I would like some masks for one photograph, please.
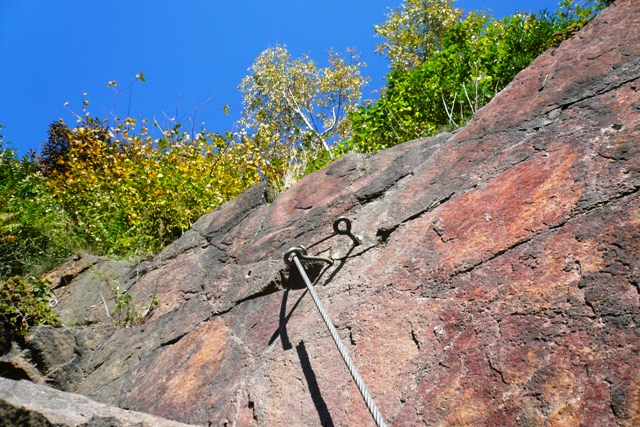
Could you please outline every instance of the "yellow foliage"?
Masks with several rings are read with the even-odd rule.
[[[223,136],[203,131],[192,137],[178,126],[163,132],[163,137],[155,140],[145,132],[135,133],[135,120],[127,119],[114,128],[107,129],[97,120],[87,118],[75,129],[66,128],[66,137],[69,143],[68,153],[60,161],[65,166],[51,172],[48,179],[48,186],[83,234],[89,246],[101,253],[124,255],[157,251],[189,228],[200,216],[236,196],[261,179],[256,166],[265,162],[252,145],[232,144],[230,135]]]

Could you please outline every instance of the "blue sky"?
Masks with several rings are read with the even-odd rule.
[[[269,0],[186,0],[182,1],[140,0],[91,1],[87,0],[0,0],[0,122],[5,139],[23,155],[30,149],[38,149],[46,139],[49,124],[61,118],[71,124],[75,123],[71,111],[80,112],[84,93],[90,102],[88,109],[94,117],[107,118],[112,112],[117,116],[154,119],[167,124],[167,117],[177,119],[188,125],[193,117],[198,126],[204,121],[207,130],[221,132],[231,129],[242,107],[237,87],[256,57],[269,46],[285,44],[294,58],[306,52],[322,66],[330,48],[344,53],[347,47],[355,47],[368,66],[362,73],[372,78],[364,94],[365,98],[377,98],[371,91],[383,86],[389,63],[373,52],[373,48],[381,39],[374,36],[373,25],[384,21],[388,9],[400,5],[400,0]],[[456,0],[455,5],[466,10],[491,10],[498,18],[520,11],[534,12],[543,9],[556,10],[558,0],[525,1],[521,0]],[[140,70],[145,74],[146,82],[135,82],[129,91],[122,91]],[[111,80],[118,81],[119,95],[106,84]],[[231,105],[229,117],[224,115],[222,106]]]

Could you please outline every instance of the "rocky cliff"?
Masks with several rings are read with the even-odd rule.
[[[386,420],[393,426],[640,426],[640,1],[619,0],[573,37],[542,55],[459,132],[404,143],[372,156],[350,155],[305,178],[269,204],[260,185],[200,219],[193,228],[154,259],[131,266],[97,259],[76,260],[55,278],[59,313],[70,327],[33,329],[23,349],[15,347],[3,360],[14,379],[29,378],[115,406],[197,425],[256,426],[370,426],[374,424],[299,276],[282,261],[285,250],[296,245],[313,246],[308,252],[337,260],[333,266],[315,262],[305,264],[324,303]],[[160,303],[143,325],[113,329],[102,305],[110,283],[116,281],[140,301],[154,294]],[[332,236],[332,220],[346,214],[363,243],[355,247],[347,236]]]

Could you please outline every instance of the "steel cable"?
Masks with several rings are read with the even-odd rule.
[[[299,271],[311,296],[341,355],[365,402],[369,411],[378,427],[388,427],[383,418],[356,367],[340,337],[328,314],[324,308],[298,257],[296,252],[290,253],[290,259],[292,259]]]

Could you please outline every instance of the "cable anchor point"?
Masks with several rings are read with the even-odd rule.
[[[353,240],[354,246],[358,246],[362,243],[361,238],[353,234],[351,230],[351,224],[352,226],[351,220],[344,216],[339,216],[334,220],[333,225],[333,229],[336,234],[345,235],[349,236]],[[345,228],[340,228],[343,223]]]

